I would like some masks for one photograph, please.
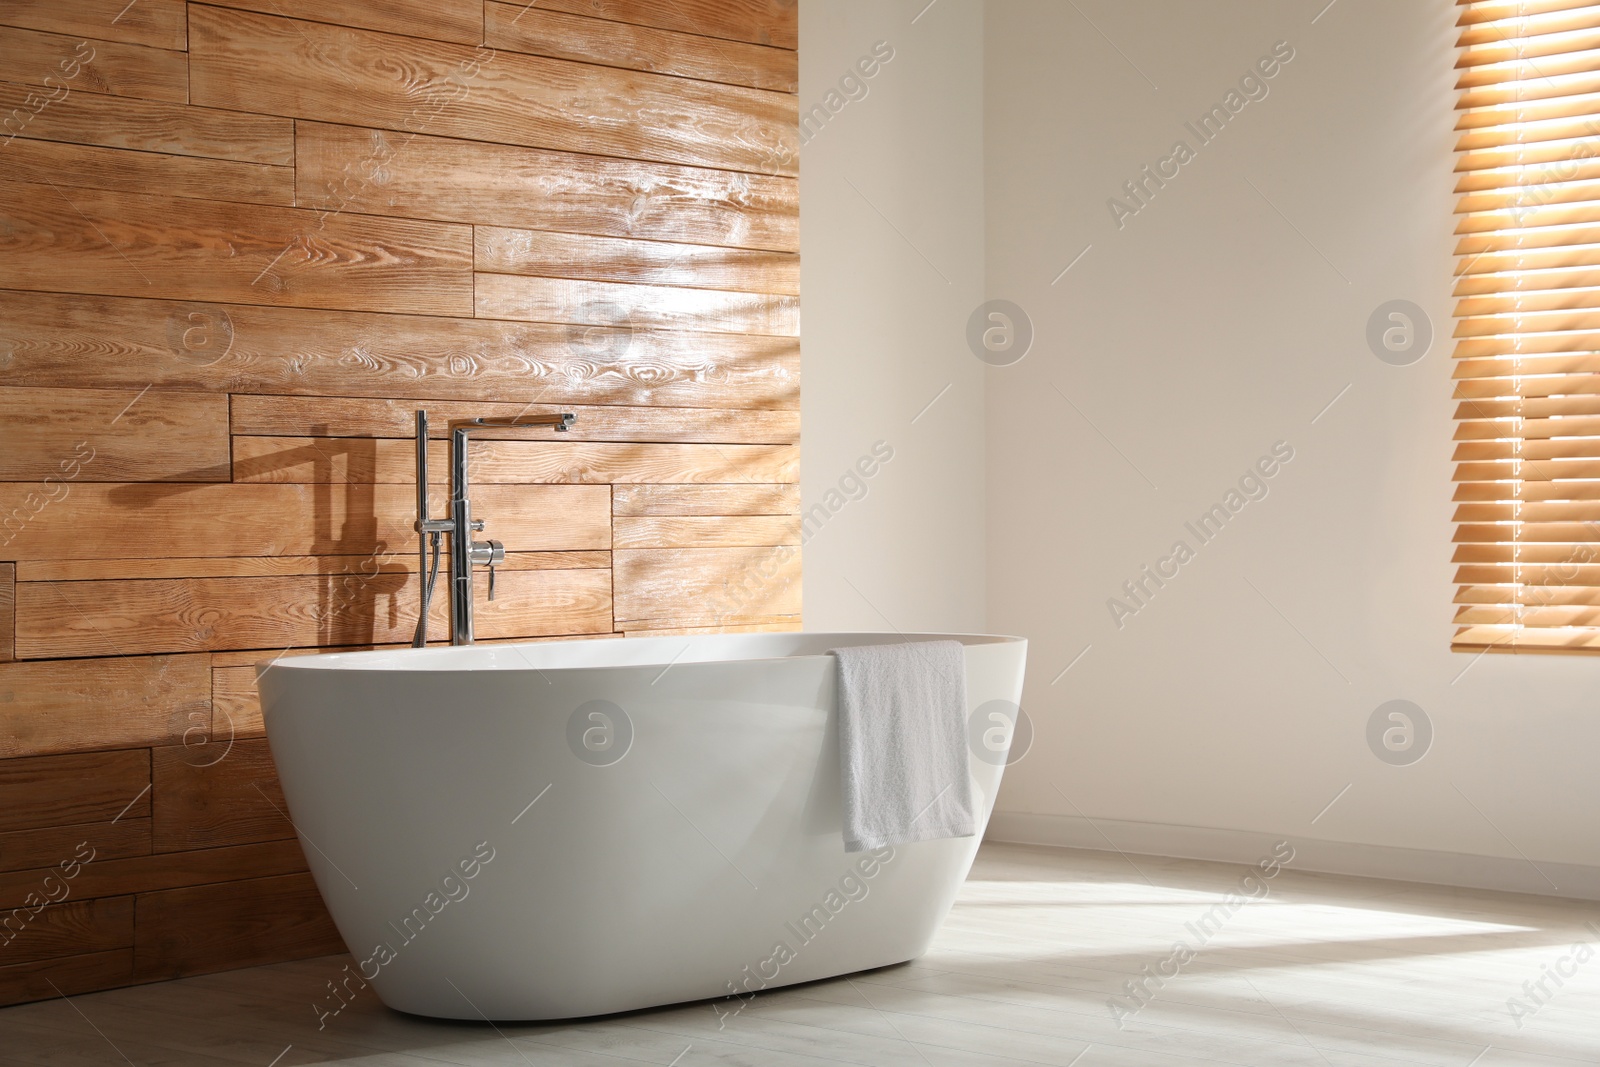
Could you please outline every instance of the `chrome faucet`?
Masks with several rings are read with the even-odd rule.
[[[484,520],[472,518],[468,474],[468,441],[472,430],[546,427],[566,433],[576,417],[570,413],[453,420],[448,423],[451,479],[450,518],[431,520],[428,516],[428,420],[426,411],[420,408],[416,414],[417,523],[422,584],[419,618],[412,647],[424,647],[427,639],[427,617],[438,573],[443,537],[450,537],[450,640],[455,646],[474,643],[473,600],[473,567],[489,567],[488,599],[495,599],[495,569],[505,561],[505,548],[499,540],[477,541],[472,535],[484,531]]]

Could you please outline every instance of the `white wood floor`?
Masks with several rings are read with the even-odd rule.
[[[1284,871],[1269,883],[1269,893],[1237,910],[1138,1014],[1118,1027],[1106,1002],[1143,968],[1168,958],[1175,940],[1198,944],[1190,929],[1246,872],[1234,866],[1090,852],[987,845],[948,923],[928,956],[905,966],[760,995],[722,1030],[710,1005],[701,1004],[574,1024],[499,1026],[433,1022],[388,1012],[367,989],[320,1033],[313,1004],[349,958],[333,957],[0,1009],[0,1064],[60,1067],[190,1065],[432,1067],[444,1064],[516,1067],[599,1067],[629,1063],[701,1067],[865,1065],[898,1067],[1034,1064],[1118,1067],[1221,1063],[1297,1067],[1422,1064],[1443,1067],[1600,1064],[1600,932],[1600,905]],[[1531,1000],[1522,985],[1542,979],[1549,969],[1574,973],[1546,982]],[[1532,1013],[1517,1025],[1506,1004],[1515,995]]]

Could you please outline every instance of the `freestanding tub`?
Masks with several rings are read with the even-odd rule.
[[[344,986],[371,984],[384,1003],[406,1012],[457,1019],[534,1020],[580,1017],[757,991],[911,960],[925,951],[970,868],[1006,762],[993,741],[996,708],[1016,716],[1027,644],[1022,639],[971,635],[912,635],[911,640],[955,639],[965,646],[971,736],[989,746],[969,761],[980,819],[979,837],[922,842],[853,855],[843,850],[833,647],[907,640],[903,635],[777,633],[507,644],[305,656],[264,664],[258,673],[267,733],[292,817],[320,892],[356,962]],[[729,1000],[712,1006],[724,1016],[742,1003]]]

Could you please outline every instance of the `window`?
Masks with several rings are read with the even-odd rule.
[[[1456,359],[1456,480],[1457,650],[1600,650],[1600,4],[1564,0],[1460,0],[1457,173]]]

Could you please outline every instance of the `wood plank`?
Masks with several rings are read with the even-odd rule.
[[[292,838],[296,831],[287,816],[287,807],[266,740],[242,740],[235,737],[223,753],[196,760],[193,751],[184,747],[159,747],[152,749],[152,794],[153,852],[160,853]]]
[[[5,71],[9,80],[35,85],[104,94],[181,103],[189,101],[189,69],[185,53],[104,39],[9,28],[0,37],[0,69]]]
[[[186,15],[183,0],[142,0],[131,4],[126,0],[4,0],[0,5],[0,25],[183,51],[187,46]]]
[[[709,547],[729,547],[799,545],[801,532],[799,515],[764,516],[620,517],[613,520],[613,550]]]
[[[725,40],[540,9],[523,2],[505,3],[485,2],[484,41],[493,48],[702,80],[791,93],[798,92],[798,58],[795,50]]]
[[[116,860],[97,860],[83,865],[71,883],[73,896],[82,899],[156,891],[174,888],[303,872],[308,868],[297,840],[282,840],[219,848],[160,854]],[[57,867],[0,873],[0,910],[24,905],[29,894],[37,892],[43,877],[57,871]]]
[[[430,39],[476,45],[483,41],[484,17],[481,0],[207,0],[213,5],[301,19]]]
[[[55,97],[48,106],[24,119],[14,113],[36,89],[13,81],[0,81],[0,112],[17,120],[4,126],[7,133],[23,138],[280,166],[293,165],[294,124],[291,119],[180,104],[115,97],[79,92]]]
[[[306,121],[297,124],[297,194],[300,205],[335,210],[345,206],[376,213],[550,231],[790,252],[799,252],[799,183],[791,178],[589,156],[438,136],[393,134],[366,128]]]
[[[504,563],[499,567],[502,573],[521,571],[610,569],[611,563],[610,551],[569,551],[565,552],[507,552]],[[450,554],[447,548],[443,557],[447,562]]]
[[[475,229],[475,267],[478,272],[598,281],[661,285],[742,292],[799,296],[799,257],[792,253],[618,238],[479,225]]]
[[[416,408],[425,407],[429,414],[431,437],[446,439],[449,420],[484,416],[571,413],[577,418],[562,440],[656,443],[799,443],[799,412],[795,410],[768,410],[554,404],[515,404],[486,402],[416,401],[364,398],[330,398],[237,395],[231,396],[231,427],[234,435],[262,436],[414,439]],[[474,440],[525,439],[539,431],[486,429],[474,435]]]
[[[11,563],[2,563],[0,567],[0,663],[7,663],[14,660],[15,609],[15,589],[16,565]]]
[[[742,633],[797,632],[804,630],[800,618],[796,616],[774,616],[758,622],[711,626],[679,627],[668,626],[656,627],[644,626],[626,631],[625,637],[650,637],[706,635]]]
[[[397,574],[416,569],[418,563],[412,555],[402,553],[388,558],[369,555],[242,557],[180,557],[143,559],[49,560],[28,561],[17,565],[24,582],[61,582],[127,578],[254,577],[292,575],[358,575],[376,573]]]
[[[70,900],[41,909],[18,931],[0,931],[0,958],[12,965],[132,947],[134,940],[134,899],[131,895],[89,900]],[[6,932],[15,932],[8,941]]]
[[[23,583],[18,589],[25,616],[18,634],[19,657],[106,656],[126,657],[143,653],[200,652],[228,648],[252,648],[272,651],[295,645],[364,643],[408,640],[415,626],[419,584],[414,574],[350,577],[348,586],[320,575],[273,578],[113,580],[64,583]],[[444,597],[436,596],[430,624],[443,627],[448,616]]]
[[[147,817],[135,818],[126,816],[115,822],[103,821],[0,833],[0,871],[52,867],[74,856],[83,844],[92,849],[95,861],[99,861],[149,855],[151,851],[151,820]]]
[[[697,482],[716,483],[735,481],[766,482],[793,482],[798,480],[799,446],[767,445],[558,443],[501,441],[483,443],[476,462],[486,482],[571,482],[592,484]]]
[[[468,227],[395,219],[330,215],[294,208],[235,204],[87,189],[58,190],[47,185],[0,182],[0,286],[25,290],[74,291],[292,306],[471,314],[471,236]]]
[[[133,981],[133,952],[130,948],[23,964],[0,966],[0,1005],[11,1005],[124,986]]]
[[[186,736],[203,740],[211,720],[208,663],[204,656],[179,657],[128,657],[82,661],[22,662],[0,665],[0,757],[32,756],[183,742]],[[51,597],[55,584],[29,585]]]
[[[800,552],[790,547],[764,548],[703,548],[614,551],[615,612],[618,630],[648,629],[655,625],[674,627],[706,626],[717,627],[749,621],[750,617],[800,615]]]
[[[478,461],[486,481],[571,482],[598,484],[649,482],[653,483],[793,482],[798,480],[799,446],[763,445],[556,443],[503,441],[484,443]]]
[[[395,131],[421,132],[619,158],[793,175],[798,172],[798,109],[793,95],[630,71],[197,5],[189,8],[191,99],[198,104],[328,121],[365,124]]]
[[[674,0],[670,4],[656,0],[541,0],[539,7],[628,23],[670,29],[712,37],[755,43],[790,49],[798,49],[798,5],[791,0]]]
[[[377,560],[372,554],[357,556],[291,556],[227,558],[183,557],[144,559],[73,560],[38,560],[15,565],[25,581],[75,581],[122,578],[250,577],[290,575],[315,575],[348,576],[374,573],[374,568],[385,574],[414,571],[419,563],[414,555],[402,552],[390,559]],[[546,551],[542,552],[509,552],[502,567],[506,570],[544,570],[609,568],[609,551]]]
[[[410,441],[339,437],[237,437],[233,438],[233,476],[237,483],[415,484],[415,447]],[[442,491],[449,485],[448,445],[441,441],[429,441],[430,484]],[[481,484],[484,479],[473,477],[473,484]]]
[[[178,545],[186,552],[211,557],[294,555],[371,555],[385,562],[414,551],[415,493],[402,484],[359,487],[332,493],[312,485],[180,485],[106,483],[73,485],[70,497],[40,508],[28,501],[45,501],[48,488],[38,483],[0,483],[0,523],[10,539],[0,538],[0,552],[15,560],[59,559],[61,545],[71,543],[76,559],[164,558]],[[607,488],[590,486],[485,485],[473,492],[475,508],[509,551],[603,550],[610,547],[610,500]]]
[[[0,156],[0,180],[123,191],[137,194],[155,188],[169,195],[223,201],[288,206],[294,205],[294,177],[292,168],[179,155],[161,154],[20,138],[6,145]]]
[[[238,305],[0,291],[0,349],[12,358],[0,366],[0,385],[50,387],[69,381],[78,385],[139,390],[149,386],[254,394],[424,398],[479,403],[486,397],[526,404],[621,404],[711,408],[799,408],[799,346],[796,339],[617,330],[426,316],[312,311]]]
[[[213,394],[147,390],[140,393],[72,388],[26,389],[0,387],[0,437],[8,444],[0,453],[0,479],[16,481],[228,481],[230,474],[228,408],[226,397]]]
[[[148,749],[125,751],[45,756],[0,760],[0,831],[31,829],[126,817],[137,818],[150,816]],[[7,899],[0,895],[0,906]]]
[[[482,640],[491,641],[524,638],[563,637],[609,634],[614,631],[612,607],[612,570],[587,568],[563,570],[500,569],[497,579],[497,600],[488,601],[488,575],[482,568],[474,574],[475,626]],[[430,612],[430,634],[442,641],[449,631],[444,611],[445,595],[435,593],[436,614]],[[411,608],[412,627],[407,627],[398,637],[408,643],[414,631],[415,607]]]
[[[633,482],[723,482],[735,477],[774,482],[797,480],[798,446],[762,445],[573,443],[506,439],[477,441],[470,450],[469,477],[474,485],[553,483],[607,484]],[[415,484],[415,446],[409,441],[348,438],[234,437],[234,478],[237,483]],[[443,490],[447,468],[444,441],[430,447],[430,482]]]
[[[794,297],[649,285],[622,284],[480,273],[475,276],[475,309],[477,317],[610,326],[626,323],[634,327],[687,330],[705,333],[727,333],[799,336],[799,300]]]
[[[335,582],[317,575],[270,578],[115,580],[64,583],[24,583],[19,586],[18,657],[108,655],[252,648],[273,651],[287,647],[408,642],[416,626],[419,579],[415,573]],[[487,601],[487,573],[478,574],[478,632],[489,638],[588,633],[611,630],[611,576],[609,570],[512,570],[499,573],[496,601]],[[434,633],[443,633],[447,617],[446,596],[436,594],[429,621]]]
[[[725,516],[798,514],[800,507],[800,494],[798,484],[743,484],[665,485],[616,485],[613,490],[613,516]]]
[[[135,946],[135,981],[161,980],[282,961],[341,953],[346,951],[309,873],[254,879],[141,894],[137,904],[139,917]]]

